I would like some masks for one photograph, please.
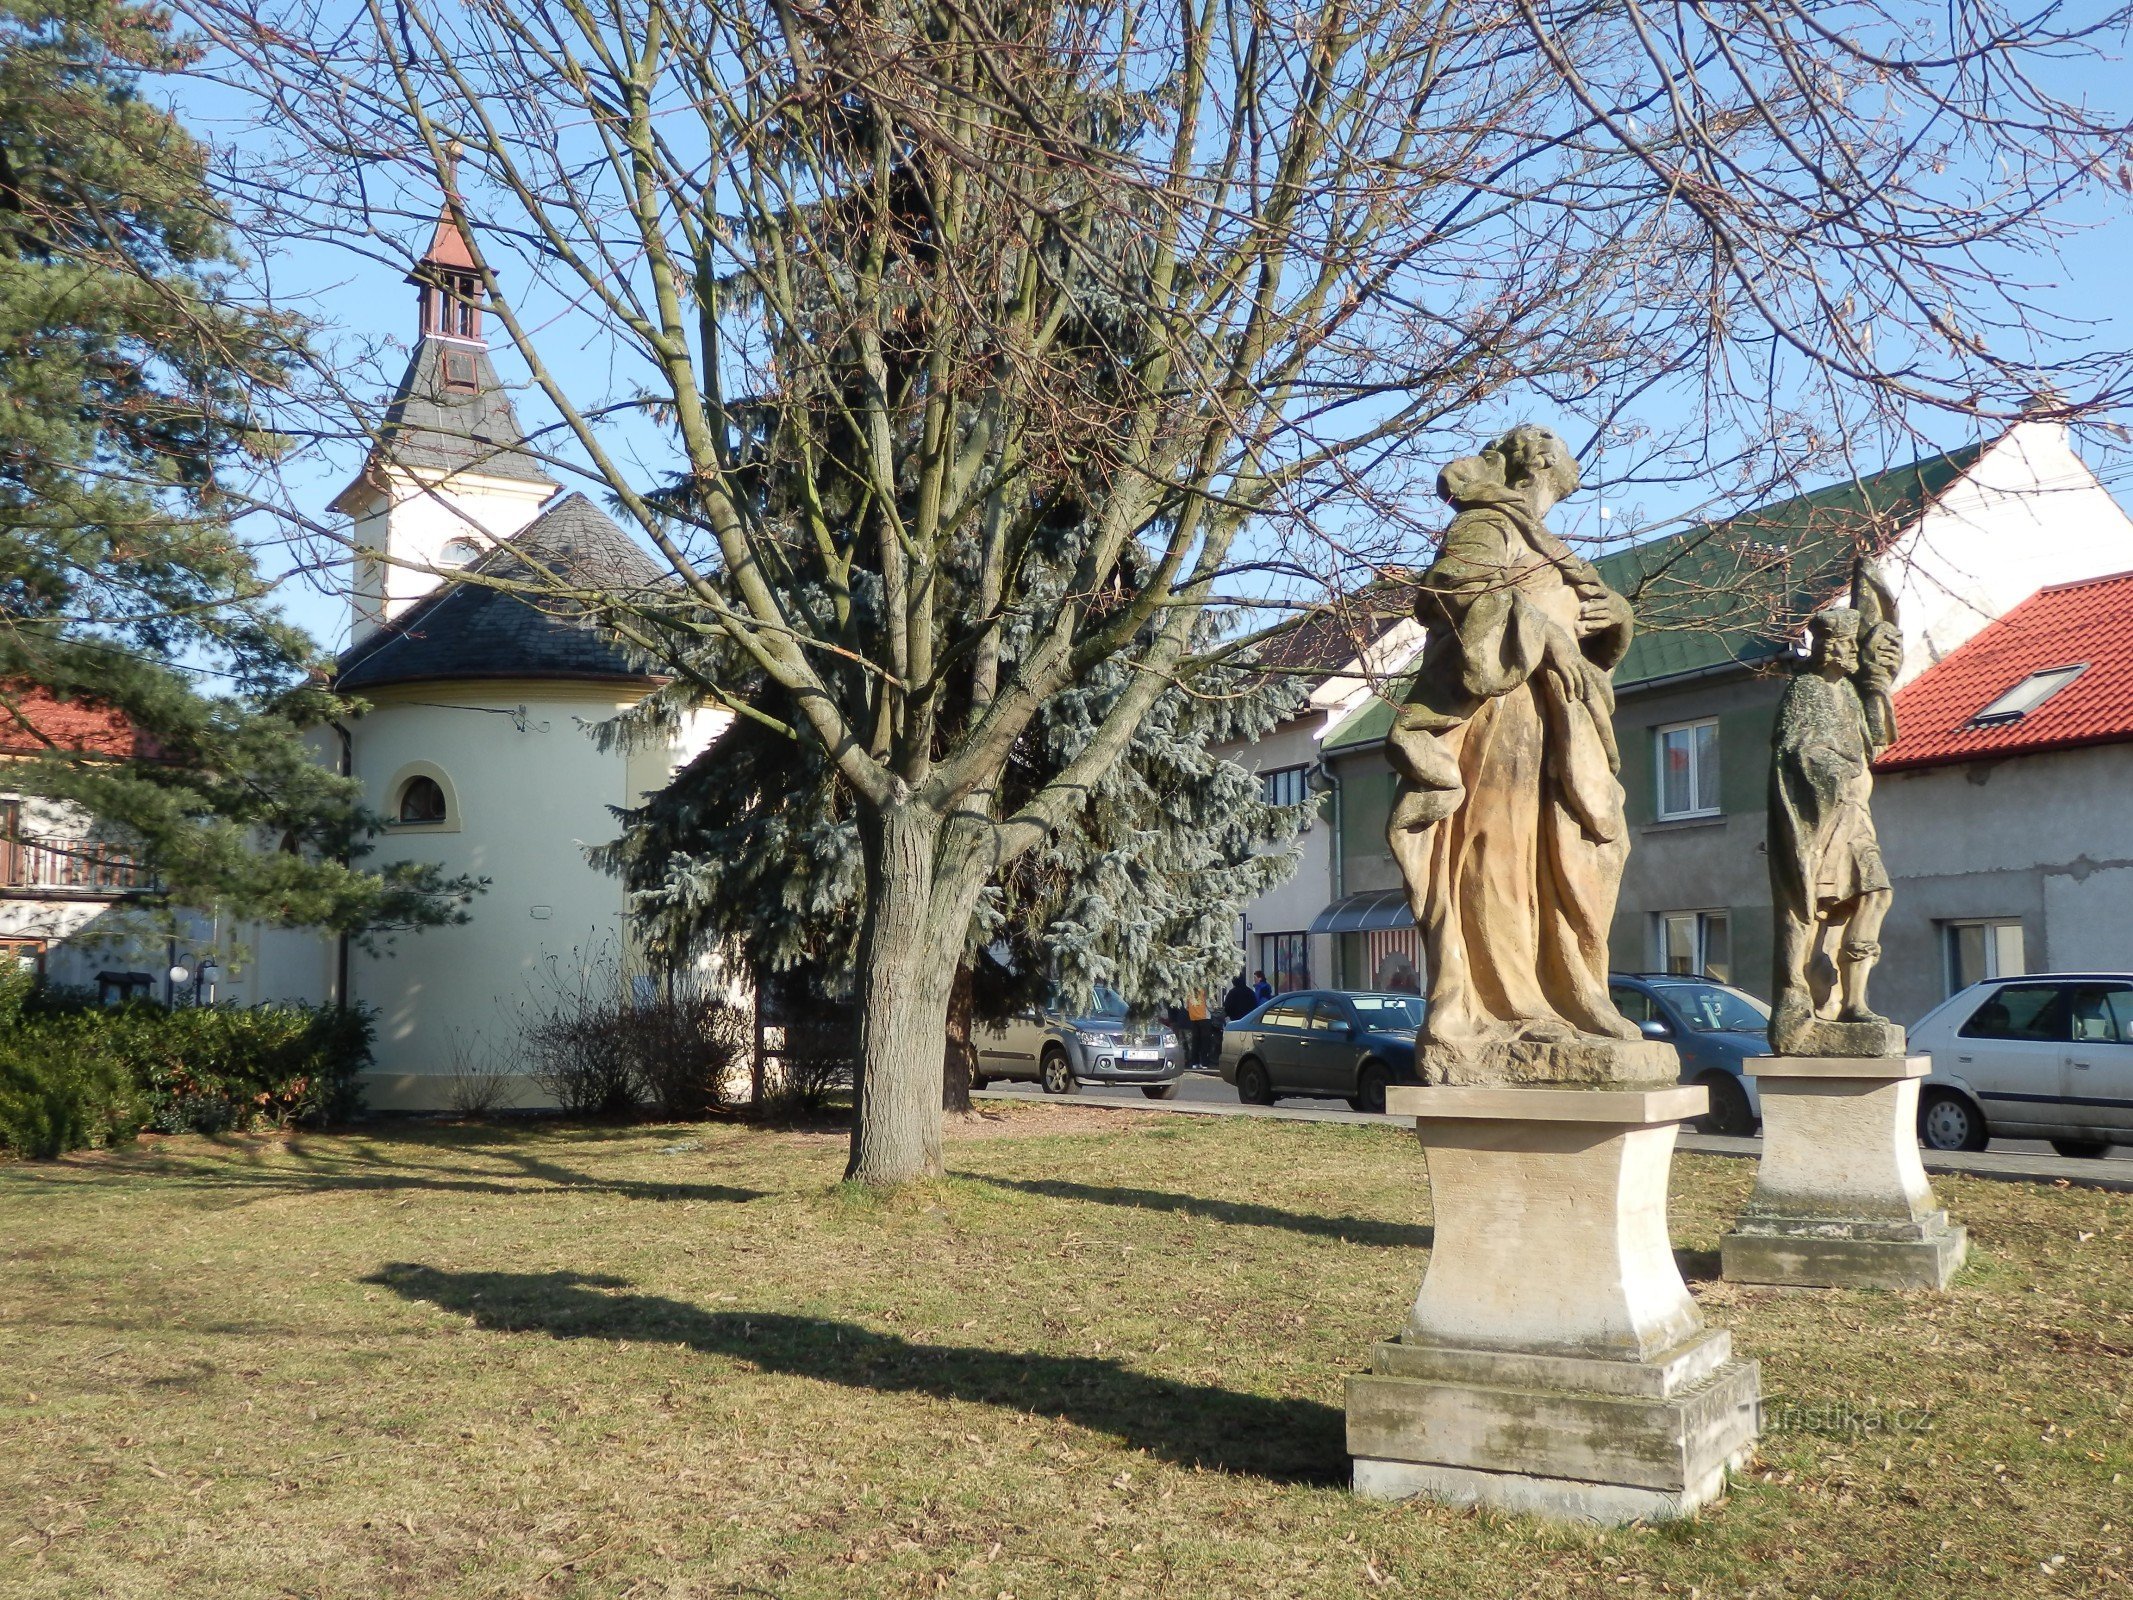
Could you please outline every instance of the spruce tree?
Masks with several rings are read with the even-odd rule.
[[[1292,679],[1262,676],[1247,665],[1212,668],[1161,697],[1121,761],[1089,788],[1085,804],[1036,848],[1003,865],[987,882],[965,937],[945,1034],[944,1102],[966,1108],[972,1064],[963,1050],[973,1025],[999,1021],[1055,992],[1069,1006],[1087,1005],[1099,986],[1115,990],[1140,1012],[1155,1012],[1199,989],[1217,993],[1238,968],[1238,920],[1247,903],[1294,871],[1292,844],[1310,808],[1268,803],[1255,776],[1213,753],[1213,745],[1259,738],[1295,709],[1302,692]],[[787,983],[819,1003],[842,1006],[855,998],[865,873],[856,807],[817,747],[742,715],[640,808],[618,811],[625,833],[596,858],[624,878],[645,950],[671,970],[710,950],[737,952],[759,985]],[[1130,674],[1122,665],[1044,704],[1002,779],[1006,803],[1039,790],[1084,749]],[[685,682],[648,701],[610,730],[617,742],[661,729],[701,703]],[[780,692],[762,683],[756,709],[778,713]]]
[[[140,95],[142,75],[181,71],[192,57],[160,9],[123,0],[0,0],[0,733],[12,747],[43,750],[6,768],[10,789],[77,803],[135,850],[159,886],[150,902],[357,932],[454,918],[465,886],[410,867],[378,875],[353,866],[374,826],[353,783],[319,762],[303,733],[352,708],[324,691],[314,646],[271,605],[271,587],[231,527],[230,475],[273,446],[254,414],[299,350],[296,326],[239,301],[226,222],[205,187],[207,152],[175,119]],[[120,762],[88,755],[49,735],[35,709],[45,699],[90,702],[130,721],[151,759]]]

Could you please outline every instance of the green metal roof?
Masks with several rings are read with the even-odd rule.
[[[1321,742],[1321,758],[1354,748],[1382,744],[1393,723],[1394,705],[1384,698],[1373,694],[1331,730]]]
[[[1654,680],[1765,661],[1790,650],[1807,618],[1847,584],[1856,553],[1884,550],[1896,536],[1916,523],[1933,501],[1980,458],[1988,446],[1978,444],[1751,510],[1722,522],[1705,524],[1600,557],[1595,563],[1608,585],[1632,600],[1638,635],[1614,675],[1617,692]]]
[[[1848,583],[1853,559],[1861,550],[1882,551],[1983,455],[1988,446],[1980,443],[1762,507],[1598,557],[1595,564],[1609,586],[1632,600],[1638,629],[1629,653],[1613,674],[1617,693],[1657,680],[1770,660],[1789,651],[1808,617]],[[1374,695],[1331,730],[1320,744],[1324,756],[1381,743],[1393,723],[1394,706]]]

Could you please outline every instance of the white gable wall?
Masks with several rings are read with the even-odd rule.
[[[2026,422],[2009,431],[1931,507],[1918,526],[1902,539],[1884,566],[1896,588],[1907,652],[1898,684],[1910,681],[2043,586],[2133,569],[2133,523],[2074,450],[2063,425]]]

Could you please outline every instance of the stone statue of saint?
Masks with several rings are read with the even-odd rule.
[[[1530,423],[1514,429],[1478,456],[1452,462],[1439,475],[1438,492],[1456,510],[1438,558],[1421,579],[1415,615],[1430,630],[1418,669],[1386,743],[1400,786],[1388,831],[1426,951],[1428,992],[1418,1065],[1426,1082],[1607,1081],[1650,1075],[1654,1063],[1618,1043],[1640,1038],[1608,998],[1606,942],[1629,846],[1612,724],[1611,671],[1632,640],[1631,606],[1545,526],[1548,510],[1580,485],[1579,466],[1559,436]]]
[[[1872,563],[1861,561],[1855,570],[1852,606],[1823,610],[1810,620],[1811,654],[1786,689],[1778,711],[1769,782],[1767,847],[1775,916],[1775,1007],[1769,1032],[1772,1049],[1779,1055],[1875,1056],[1903,1051],[1903,1031],[1867,1007],[1866,990],[1891,892],[1870,810],[1871,762],[1896,737],[1890,689],[1903,657],[1893,594]]]

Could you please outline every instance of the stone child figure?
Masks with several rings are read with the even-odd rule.
[[[1772,1049],[1780,1055],[1878,1055],[1902,1052],[1903,1032],[1867,1007],[1866,990],[1891,892],[1870,810],[1871,761],[1895,739],[1890,687],[1903,659],[1893,596],[1872,564],[1862,562],[1854,575],[1854,606],[1825,610],[1810,619],[1811,655],[1781,698],[1772,750],[1768,807],[1768,853],[1775,917],[1775,1007],[1769,1032]]]
[[[1400,786],[1388,833],[1426,950],[1428,1003],[1421,1033],[1424,1081],[1608,1078],[1607,1053],[1577,1047],[1640,1037],[1608,999],[1606,942],[1629,846],[1613,731],[1610,671],[1629,648],[1631,607],[1544,525],[1547,511],[1580,485],[1579,466],[1562,440],[1545,428],[1524,424],[1476,456],[1443,468],[1437,492],[1457,510],[1437,559],[1422,577],[1414,614],[1430,630],[1419,668],[1386,742]]]

